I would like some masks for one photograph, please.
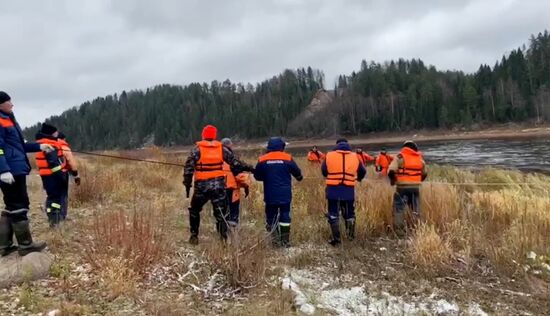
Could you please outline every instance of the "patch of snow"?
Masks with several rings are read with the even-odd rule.
[[[435,302],[434,310],[437,314],[450,315],[458,314],[460,310],[458,306],[454,303],[450,303],[445,300],[439,300]]]
[[[299,285],[292,280],[291,277],[287,277],[282,280],[282,289],[292,291],[294,294],[294,303],[301,312],[308,315],[313,315],[315,312],[315,307],[310,304],[306,296],[300,289]]]
[[[472,303],[474,304],[470,304],[466,313],[467,315],[472,316],[488,316],[488,314],[484,311],[481,308],[478,303]]]
[[[314,314],[316,307],[338,315],[346,316],[350,315],[417,315],[421,314],[452,315],[459,315],[461,311],[457,304],[443,299],[437,299],[437,294],[433,293],[432,295],[409,302],[400,297],[394,296],[386,292],[378,293],[367,293],[364,287],[339,288],[335,287],[342,280],[322,274],[323,271],[292,270],[282,280],[283,289],[291,290],[294,294],[294,301],[298,311],[308,315]],[[477,316],[487,316],[477,303],[472,303],[467,310],[462,311],[468,315]],[[316,302],[315,308],[309,298]]]
[[[527,259],[534,260],[536,260],[537,256],[535,252],[531,251],[527,254]]]

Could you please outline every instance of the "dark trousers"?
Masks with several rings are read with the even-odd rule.
[[[209,201],[211,202],[213,209],[213,214],[217,223],[216,225],[217,231],[223,235],[226,233],[227,227],[226,218],[227,220],[228,214],[226,196],[226,192],[224,188],[215,188],[217,189],[195,190],[193,194],[189,210],[190,214],[190,226],[191,234],[198,237],[200,225],[200,213],[205,204]]]
[[[235,225],[239,223],[240,211],[240,199],[235,201],[233,201],[233,194],[234,190],[232,189],[227,189],[226,192],[226,202],[229,209],[228,212],[228,222]]]
[[[397,189],[394,195],[393,204],[394,213],[403,213],[407,208],[416,216],[420,216],[420,195],[419,188],[397,188]]]
[[[277,227],[278,224],[289,226],[291,222],[290,212],[291,210],[291,203],[287,203],[283,204],[265,204],[266,222],[266,228],[268,232],[274,231]]]
[[[339,200],[334,200],[328,199],[328,220],[329,224],[338,223],[340,214],[342,215],[345,220],[354,219],[355,215],[354,200],[345,201]]]
[[[21,221],[28,220],[27,213],[30,205],[29,198],[27,192],[26,179],[26,175],[19,175],[14,177],[15,181],[12,185],[0,182],[0,187],[2,191],[6,211],[5,215],[13,222],[17,222]]]
[[[46,192],[47,196],[45,206],[50,225],[57,225],[61,221],[62,215],[62,209],[63,201],[65,194],[67,190],[67,174],[62,172],[58,172],[48,176],[42,176],[43,187]]]

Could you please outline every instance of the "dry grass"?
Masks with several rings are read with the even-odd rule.
[[[550,179],[541,175],[527,175],[517,172],[492,169],[475,172],[449,167],[431,166],[429,182],[468,183],[460,186],[437,183],[426,183],[421,190],[422,223],[408,236],[405,257],[408,262],[427,271],[452,271],[457,259],[471,267],[482,257],[501,273],[508,275],[520,271],[528,251],[548,256],[550,252]],[[181,168],[107,160],[94,158],[82,162],[83,185],[73,189],[72,204],[88,211],[88,216],[66,234],[75,233],[79,235],[79,255],[82,262],[91,264],[100,286],[108,292],[107,300],[122,297],[140,297],[140,286],[152,268],[175,256],[173,249],[190,247],[182,242],[188,238],[187,212],[181,212],[186,203],[182,196]],[[263,286],[286,265],[301,269],[317,266],[320,261],[318,247],[326,247],[330,233],[325,216],[326,211],[325,188],[318,167],[310,165],[304,158],[297,158],[307,178],[302,183],[294,182],[294,197],[292,209],[291,243],[303,251],[287,259],[280,255],[281,250],[272,250],[264,228],[264,209],[262,185],[254,182],[249,199],[242,199],[241,226],[232,236],[226,245],[218,241],[210,209],[205,209],[202,214],[201,243],[194,253],[206,262],[209,270],[201,279],[219,273],[229,287],[245,289]],[[356,203],[357,225],[357,239],[352,242],[346,241],[341,254],[333,257],[337,265],[346,266],[346,261],[360,261],[370,243],[381,238],[393,243],[392,218],[392,197],[394,190],[387,182],[373,178],[373,169],[369,168],[370,179],[358,185]],[[287,298],[273,300],[266,298],[251,305],[231,308],[229,314],[268,315],[292,311]],[[131,157],[173,161],[154,150],[135,154]],[[71,241],[63,239],[55,243],[56,251],[71,247]],[[513,185],[476,186],[481,182],[499,182]],[[159,306],[154,308],[154,314],[170,314]],[[258,157],[245,157],[245,161],[252,162]],[[79,301],[69,305],[79,309]],[[523,182],[535,183],[531,186],[519,184]]]
[[[269,240],[264,233],[260,233],[240,227],[232,232],[228,243],[219,242],[215,242],[209,245],[205,250],[206,256],[214,268],[224,274],[230,286],[237,287],[254,287],[265,280],[269,257],[272,256],[269,245]]]
[[[436,269],[446,266],[452,258],[453,254],[449,241],[444,240],[442,236],[438,233],[433,225],[425,224],[420,224],[417,228],[411,238],[408,253],[409,256],[412,261],[421,267],[427,269]]]
[[[83,244],[87,261],[94,267],[100,270],[107,268],[113,263],[111,259],[124,260],[126,266],[130,266],[135,273],[143,276],[149,268],[160,261],[164,256],[168,255],[172,245],[169,241],[166,229],[168,217],[165,210],[152,208],[128,210],[121,209],[117,211],[96,211],[90,223],[85,226],[84,231],[89,236]]]

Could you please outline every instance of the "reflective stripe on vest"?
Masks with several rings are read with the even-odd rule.
[[[326,185],[331,186],[344,185],[353,187],[355,185],[357,177],[357,171],[361,162],[359,160],[357,154],[349,151],[342,151],[333,151],[328,153],[326,157],[326,162],[328,174],[326,180]]]
[[[38,169],[40,176],[48,176],[65,169],[66,163],[64,155],[60,145],[58,141],[44,138],[37,140],[37,143],[42,144],[48,144],[55,148],[57,152],[57,158],[58,163],[55,165],[50,165],[46,158],[46,154],[42,151],[37,153],[35,157],[36,161],[36,165]]]
[[[401,151],[400,155],[403,161],[401,168],[399,168],[396,174],[397,176],[397,183],[422,183],[422,172],[424,165],[423,160],[421,154],[412,150],[413,149],[405,148]]]
[[[220,177],[224,177],[225,173],[223,170],[223,147],[221,142],[215,141],[204,141],[197,142],[200,154],[200,158],[197,162],[195,168],[195,180],[207,180]]]

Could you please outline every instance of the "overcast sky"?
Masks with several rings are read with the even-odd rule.
[[[366,0],[328,1],[273,0],[213,1],[61,0],[2,1],[0,5],[0,88],[12,96],[21,125],[28,126],[93,98],[122,91],[148,87],[163,83],[180,84],[229,79],[233,81],[257,82],[289,68],[309,66],[323,70],[330,85],[339,74],[348,74],[359,68],[362,58],[381,62],[392,59],[417,57],[442,69],[458,69],[473,73],[481,63],[493,64],[503,54],[527,42],[530,35],[550,28],[550,0],[481,0],[459,1]]]

